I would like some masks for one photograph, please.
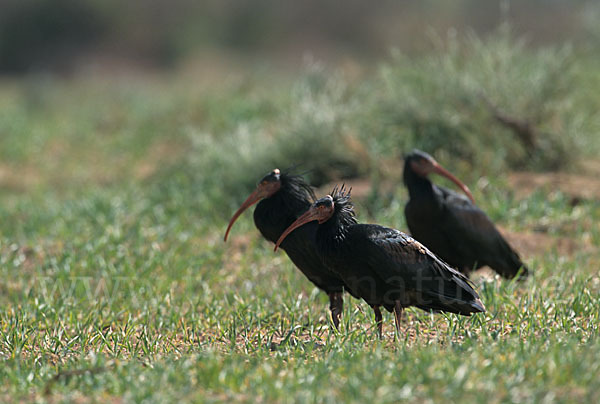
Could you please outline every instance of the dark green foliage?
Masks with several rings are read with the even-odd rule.
[[[415,147],[431,152],[466,159],[474,165],[488,167],[493,170],[509,167],[516,168],[559,169],[571,166],[596,128],[597,122],[596,114],[579,101],[581,96],[576,80],[576,64],[570,46],[533,49],[523,40],[515,38],[508,26],[503,26],[484,40],[472,34],[464,38],[453,36],[435,39],[433,52],[425,56],[410,57],[397,53],[391,62],[381,69],[381,78],[366,90],[372,95],[372,104],[365,114],[370,118],[365,130],[397,149],[408,151]]]
[[[75,0],[46,0],[12,1],[8,0],[2,7],[2,12],[0,18],[0,73],[19,73],[69,67],[73,57],[84,50],[97,41],[99,36],[105,32],[107,23],[97,9],[87,2]]]

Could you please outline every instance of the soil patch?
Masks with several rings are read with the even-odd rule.
[[[570,196],[574,199],[591,199],[600,200],[600,160],[591,160],[581,163],[581,173],[549,172],[544,173],[532,172],[513,172],[508,175],[508,181],[511,188],[515,193],[516,197],[520,199],[525,198],[538,189],[542,188],[551,191],[558,190]]]

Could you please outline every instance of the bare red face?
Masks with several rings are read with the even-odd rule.
[[[423,153],[424,155],[413,159],[410,163],[411,167],[416,174],[422,177],[426,177],[432,172],[447,178],[458,186],[467,196],[471,201],[471,202],[475,204],[474,198],[468,187],[457,178],[444,168],[432,157]]]
[[[256,188],[242,204],[232,217],[229,223],[224,237],[224,241],[227,241],[228,235],[234,223],[241,214],[248,208],[262,199],[270,197],[278,191],[281,187],[280,172],[279,168],[274,170],[263,178],[259,183]]]
[[[278,247],[289,234],[296,229],[309,222],[317,220],[319,224],[326,222],[333,214],[335,209],[333,199],[330,195],[328,195],[318,200],[302,215],[285,230],[277,241],[274,250],[277,251]]]

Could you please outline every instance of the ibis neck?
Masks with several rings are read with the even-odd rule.
[[[403,175],[403,179],[406,186],[408,188],[410,199],[420,199],[423,197],[427,197],[434,194],[434,186],[432,182],[426,177],[421,176],[414,172],[407,161],[405,164]]]
[[[336,211],[330,219],[319,225],[317,232],[317,242],[321,249],[327,251],[337,250],[344,241],[351,226],[357,223],[354,217],[346,214],[343,212]]]
[[[301,192],[299,192],[286,184],[282,183],[281,188],[273,195],[260,201],[257,206],[254,212],[254,218],[255,224],[264,237],[271,241],[276,242],[285,229],[310,207],[311,202],[309,198]]]
[[[303,189],[299,189],[292,184],[282,181],[282,185],[279,191],[273,196],[279,199],[288,212],[292,212],[294,215],[298,216],[303,213],[310,206],[312,202],[309,196],[305,193]]]
[[[288,220],[294,220],[301,214],[309,208],[311,203],[310,200],[302,198],[283,187],[280,190],[270,197],[264,199],[258,203],[256,210],[260,211],[263,215],[289,218]]]

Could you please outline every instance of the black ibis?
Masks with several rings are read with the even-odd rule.
[[[374,224],[357,224],[349,192],[342,187],[333,189],[332,194],[318,200],[284,232],[276,243],[275,251],[280,244],[310,223],[317,221],[319,225],[316,234],[316,244],[327,265],[341,277],[351,293],[363,299],[375,310],[378,329],[380,337],[382,330],[380,306],[395,314],[396,327],[400,332],[400,324],[403,307],[414,306],[426,310],[443,311],[466,315],[485,311],[484,305],[466,277],[446,264],[415,239],[400,231]]]
[[[512,278],[518,274],[522,277],[527,276],[528,270],[518,255],[503,237],[486,214],[475,205],[473,197],[468,187],[442,167],[431,155],[415,149],[405,157],[403,180],[408,189],[410,198],[405,207],[405,214],[408,227],[413,237],[425,245],[446,262],[468,276],[472,271],[486,265],[493,269],[503,277]],[[448,189],[433,184],[427,176],[431,173],[436,173],[449,179],[459,186],[467,197]]]
[[[256,188],[242,204],[232,217],[227,228],[224,238],[225,242],[235,221],[244,211],[255,203],[259,202],[254,211],[254,223],[264,238],[275,243],[286,228],[308,209],[315,198],[312,188],[305,182],[301,176],[282,172],[278,169],[275,169],[261,179]],[[326,267],[316,249],[315,240],[316,224],[306,227],[301,231],[288,238],[281,246],[291,260],[309,280],[319,288],[327,293],[329,297],[332,320],[337,329],[339,321],[343,308],[343,299],[344,283],[340,277]]]

